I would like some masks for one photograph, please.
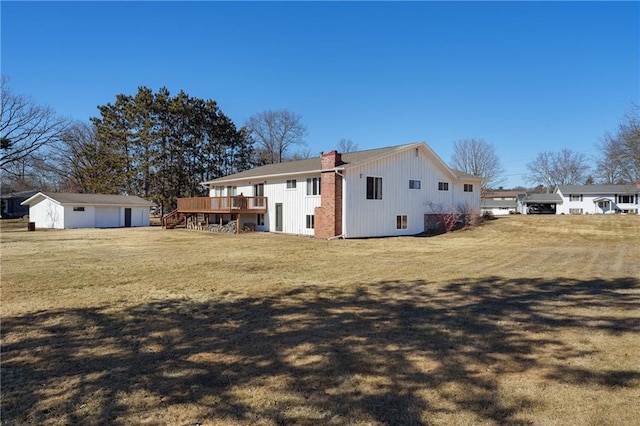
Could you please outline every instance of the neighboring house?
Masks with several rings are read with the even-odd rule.
[[[508,191],[489,191],[482,197],[481,204],[481,213],[483,214],[488,213],[497,216],[501,216],[516,213],[517,197],[522,193],[519,191]]]
[[[29,210],[28,206],[22,205],[22,202],[36,194],[39,191],[32,190],[28,191],[23,191],[7,193],[1,195],[1,218],[20,218],[29,214]]]
[[[589,214],[640,213],[640,184],[634,185],[618,185],[597,184],[593,185],[561,185],[556,187],[553,193],[528,193],[517,197],[517,212],[525,214]]]
[[[203,183],[209,190],[210,197],[178,200],[178,208],[173,215],[206,214],[206,223],[215,223],[238,219],[243,227],[247,222],[253,224],[257,230],[307,235],[323,238],[341,237],[352,238],[418,234],[425,231],[428,215],[452,211],[463,206],[465,210],[479,212],[481,178],[450,169],[424,142],[343,154],[333,151],[316,158],[267,165]]]
[[[554,192],[557,195],[562,198],[562,202],[557,211],[558,214],[601,214],[624,213],[633,213],[638,214],[640,211],[640,185],[562,185],[557,187]]]
[[[36,228],[56,228],[60,229],[75,228],[102,228],[150,226],[150,209],[154,204],[136,196],[128,196],[97,194],[87,194],[39,192],[22,203],[29,206],[29,222],[35,222]]]

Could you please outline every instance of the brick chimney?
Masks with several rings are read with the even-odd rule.
[[[325,239],[340,235],[342,234],[342,177],[335,170],[336,167],[342,164],[341,154],[334,150],[326,154],[322,154],[321,161],[322,166],[321,179],[321,206],[316,208],[314,213],[315,217],[315,225],[314,234],[315,238]]]

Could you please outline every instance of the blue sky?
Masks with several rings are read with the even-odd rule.
[[[305,142],[314,154],[336,148],[341,137],[353,140],[361,150],[424,140],[446,161],[450,160],[454,140],[479,137],[493,143],[506,171],[506,187],[525,184],[526,165],[541,151],[569,148],[589,156],[597,155],[596,144],[606,131],[614,131],[633,101],[640,104],[640,2],[179,2],[1,2],[1,73],[9,78],[12,91],[31,95],[36,101],[76,120],[97,116],[97,106],[114,101],[117,94],[135,94],[139,85],[157,90],[164,85],[174,94],[182,89],[191,96],[216,100],[221,109],[239,126],[252,114],[268,109],[288,109],[301,115],[310,132]]]

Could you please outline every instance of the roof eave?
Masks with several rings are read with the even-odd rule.
[[[256,180],[260,180],[277,177],[285,177],[321,173],[330,170],[336,171],[341,170],[345,170],[345,167],[337,167],[330,169],[320,169],[305,171],[292,172],[262,175],[246,177],[234,178],[228,179],[222,178],[206,181],[200,183],[201,186],[208,186],[212,184],[240,182]]]

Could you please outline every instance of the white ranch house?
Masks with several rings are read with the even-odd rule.
[[[97,194],[87,194],[39,192],[26,200],[21,204],[29,206],[29,221],[35,223],[36,228],[54,228],[58,229],[81,228],[105,228],[150,226],[150,209],[154,204],[136,196],[128,196]]]
[[[525,214],[543,213],[564,214],[612,214],[619,213],[640,214],[640,184],[632,185],[617,185],[595,184],[593,185],[561,185],[556,187],[553,193],[543,194],[527,194],[518,198],[518,212]]]
[[[517,191],[497,190],[499,191],[489,191],[482,197],[481,204],[481,213],[483,214],[487,213],[496,216],[503,216],[516,213],[517,199],[521,192]]]
[[[177,222],[190,215],[199,215],[208,223],[225,222],[234,219],[263,231],[314,236],[318,238],[354,238],[419,234],[425,231],[428,215],[465,206],[466,210],[480,212],[480,187],[482,179],[450,168],[437,156],[427,144],[423,142],[343,154],[333,151],[316,158],[267,165],[203,183],[209,190],[209,197],[178,200],[178,209],[170,215]],[[171,221],[165,221],[165,226],[170,227]]]
[[[640,192],[640,187],[637,185],[562,185],[555,188],[555,194],[559,195],[562,199],[562,203],[556,209],[557,214],[601,214],[624,213],[638,213],[640,208],[639,200]]]

